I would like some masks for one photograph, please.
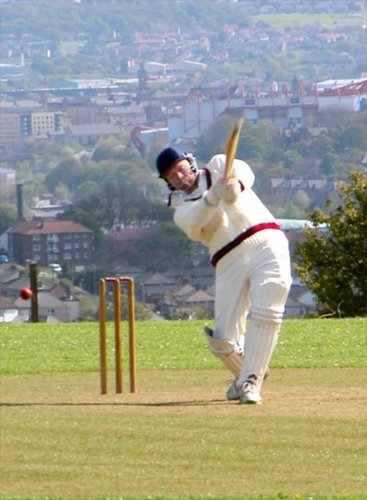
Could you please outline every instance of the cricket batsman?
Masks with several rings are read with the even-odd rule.
[[[159,177],[165,180],[171,192],[171,198],[177,198],[173,220],[192,240],[199,241],[208,247],[212,264],[215,268],[215,328],[204,327],[209,350],[222,361],[235,377],[226,394],[227,400],[237,400],[242,404],[258,404],[262,402],[261,391],[263,381],[279,335],[285,305],[291,284],[291,275],[288,242],[275,218],[253,191],[254,175],[249,165],[241,160],[234,158],[230,176],[226,176],[226,154],[215,155],[204,168],[198,168],[195,158],[175,148],[169,147],[161,151],[156,162]],[[249,318],[249,326],[246,331],[246,319]]]

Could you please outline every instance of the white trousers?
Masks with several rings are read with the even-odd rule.
[[[221,267],[219,262],[217,266],[216,278],[215,319],[214,337],[219,339],[226,340],[240,344],[244,341],[244,358],[238,380],[239,387],[249,376],[255,376],[260,391],[263,378],[277,342],[285,305],[291,284],[291,272],[288,242],[284,234],[280,231],[266,231],[266,237],[260,233],[264,240],[258,242],[255,246],[246,240],[233,251],[233,256],[228,255],[229,259],[233,258],[232,262],[227,260],[226,265]],[[246,332],[246,321],[249,316],[249,326]]]

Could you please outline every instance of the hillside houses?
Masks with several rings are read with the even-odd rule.
[[[215,288],[214,283],[215,269],[211,266],[206,252],[194,265],[187,267],[173,267],[164,272],[149,272],[142,268],[123,265],[119,264],[119,260],[109,262],[109,274],[113,276],[132,276],[135,281],[136,300],[155,311],[160,311],[160,318],[212,318],[214,313]],[[65,286],[61,286],[53,272],[52,280],[48,279],[43,270],[40,274],[39,289],[40,317],[42,321],[75,321],[80,319],[79,304],[79,296],[75,297]],[[29,287],[29,276],[25,269],[12,263],[0,265],[0,297],[5,300],[0,300],[0,321],[29,321],[30,303],[19,298],[19,290],[24,287]],[[294,276],[292,288],[286,306],[285,317],[302,317],[315,314],[315,299],[307,288]],[[310,223],[306,221],[297,221],[280,219],[279,222],[289,240],[291,252],[295,243],[303,240],[302,229]],[[115,232],[121,245],[134,249],[134,242],[147,233],[128,228],[124,236],[125,229]],[[94,275],[94,293],[98,288],[98,277]],[[202,255],[199,248],[196,255]]]
[[[270,119],[283,128],[291,122],[304,123],[312,116],[316,125],[321,106],[338,106],[339,101],[330,102],[313,95],[315,82],[302,81],[297,89],[286,82],[272,82],[271,70],[266,77],[245,73],[249,61],[254,61],[265,51],[282,57],[299,50],[303,55],[302,64],[322,65],[324,74],[357,74],[364,57],[362,50],[355,49],[351,54],[344,49],[330,56],[330,48],[338,47],[341,42],[347,44],[354,29],[362,29],[362,17],[357,15],[355,26],[335,26],[327,31],[316,22],[284,29],[271,26],[263,21],[226,25],[219,32],[206,27],[185,26],[185,31],[178,28],[156,30],[152,33],[135,31],[127,44],[125,36],[117,30],[103,30],[94,41],[82,39],[87,33],[69,34],[77,47],[71,58],[83,55],[98,62],[103,58],[98,78],[82,78],[77,76],[59,80],[59,87],[3,91],[0,106],[0,150],[19,150],[27,136],[52,140],[74,139],[89,145],[101,137],[129,134],[136,125],[147,125],[154,128],[168,126],[170,141],[193,133],[196,138],[227,108],[241,110],[246,119],[255,123],[260,119]],[[4,33],[0,50],[2,57],[13,59],[18,71],[31,72],[33,57],[45,57],[51,64],[54,58],[62,56],[62,47],[57,43],[52,43],[52,50],[48,40],[39,40],[31,33],[23,34],[18,38],[15,33]],[[342,0],[334,2],[324,0],[319,2],[247,1],[238,2],[238,10],[246,16],[262,13],[325,13],[361,12],[363,2]],[[190,90],[186,84],[194,75],[205,73],[208,66],[218,67],[233,63],[244,66],[243,74],[230,79],[225,76],[220,92],[213,87],[209,98],[201,87],[200,99],[208,99],[210,103],[198,110],[194,121],[202,121],[202,126],[192,127],[192,123],[183,123],[194,110],[184,105],[185,100],[190,99]],[[224,106],[218,97],[219,92],[225,101],[230,93],[237,101]],[[169,101],[159,101],[157,91],[169,91]],[[357,112],[358,103],[344,100],[344,105]],[[272,95],[272,102],[258,100],[270,96],[270,88],[279,90]],[[205,116],[214,106],[219,110],[212,117]],[[75,129],[79,125],[91,126],[94,131]],[[242,99],[251,98],[258,96],[253,103],[241,103]],[[104,66],[108,60],[115,61],[115,67]],[[279,113],[283,113],[282,119],[274,119]],[[298,103],[290,99],[302,98]]]
[[[11,323],[28,322],[31,318],[31,301],[22,299],[19,295],[20,290],[25,287],[30,287],[30,279],[27,269],[11,263],[0,265],[0,323]],[[57,284],[54,279],[43,276],[39,272],[38,291],[38,300],[39,322],[63,322],[76,321],[80,319],[79,299],[71,295],[68,289]]]
[[[276,205],[287,204],[292,203],[300,192],[305,193],[311,200],[326,200],[329,198],[335,198],[337,195],[337,190],[340,180],[321,179],[285,178],[271,178],[271,190],[268,192],[267,197],[268,203]]]

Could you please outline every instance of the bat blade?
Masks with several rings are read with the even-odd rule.
[[[240,118],[237,122],[231,134],[228,139],[227,143],[226,154],[226,162],[224,176],[227,179],[231,177],[233,161],[235,157],[236,152],[241,129],[243,124],[243,118]]]

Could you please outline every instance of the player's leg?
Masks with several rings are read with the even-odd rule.
[[[241,372],[243,360],[243,353],[244,335],[246,324],[247,309],[248,307],[247,278],[243,271],[245,267],[243,262],[237,262],[216,276],[215,315],[215,330],[205,329],[208,346],[211,352],[220,359],[223,363],[232,373],[237,378]]]
[[[285,306],[291,282],[291,275],[287,240],[278,237],[268,246],[253,254],[249,289],[251,308],[250,324],[246,334],[245,353],[245,358],[238,381],[238,385],[243,387],[241,398],[242,403],[255,403],[261,401],[260,392],[265,373],[277,342]]]

